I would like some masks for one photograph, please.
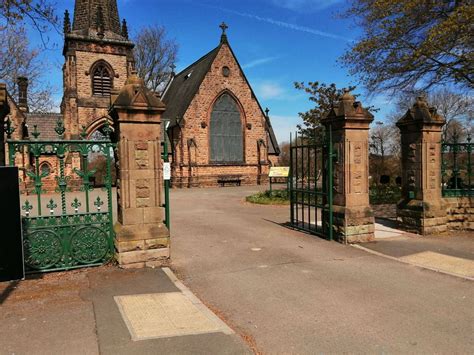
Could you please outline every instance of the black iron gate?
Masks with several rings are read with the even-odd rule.
[[[333,163],[332,140],[331,129],[318,131],[313,137],[304,137],[296,134],[295,138],[290,137],[290,191],[291,225],[295,228],[323,237],[329,240],[333,240]]]
[[[20,212],[20,202],[18,182],[18,169],[11,167],[0,167],[0,223],[2,230],[2,245],[0,249],[0,282],[7,281],[24,279],[23,255],[22,234]]]

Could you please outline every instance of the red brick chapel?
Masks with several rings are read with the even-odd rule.
[[[164,92],[162,99],[166,106],[166,110],[162,117],[172,149],[172,185],[178,187],[213,186],[229,183],[244,184],[259,184],[268,181],[269,166],[276,164],[280,150],[267,111],[263,110],[230,45],[226,33],[227,25],[221,24],[222,34],[219,45],[214,49],[173,77]]]

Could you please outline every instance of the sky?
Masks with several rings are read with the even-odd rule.
[[[348,4],[342,0],[118,0],[120,18],[126,18],[131,36],[142,27],[150,25],[163,25],[167,30],[169,37],[175,39],[179,45],[177,70],[183,69],[216,47],[219,43],[221,32],[219,25],[224,21],[230,27],[227,31],[229,42],[239,61],[262,106],[269,108],[273,127],[280,143],[289,140],[289,133],[295,131],[297,124],[302,123],[297,113],[306,111],[313,106],[306,94],[294,88],[294,82],[316,81],[335,84],[341,88],[357,84],[357,78],[349,76],[348,72],[337,60],[362,33],[351,20],[343,19],[337,16]],[[50,64],[47,78],[57,93],[56,102],[60,103],[62,92],[62,36],[52,30],[49,35],[49,49],[42,54]],[[364,106],[373,105],[381,110],[375,114],[375,121],[384,121],[393,106],[388,97],[369,95],[360,84],[357,91]],[[57,13],[62,17],[66,8],[73,15],[74,0],[58,0]],[[31,45],[40,45],[38,34],[31,33]]]

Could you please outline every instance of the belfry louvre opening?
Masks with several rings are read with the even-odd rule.
[[[112,87],[112,80],[111,75],[107,67],[103,64],[99,64],[94,70],[93,75],[93,84],[92,82],[93,90],[93,95],[98,96],[102,96],[106,97],[110,95]]]

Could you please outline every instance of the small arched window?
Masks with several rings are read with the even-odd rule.
[[[230,95],[225,93],[216,101],[211,114],[210,129],[210,160],[214,163],[241,163],[244,161],[243,150],[243,137],[241,117],[240,111],[237,103]]]
[[[41,163],[39,169],[40,170],[40,174],[44,176],[45,177],[50,175],[52,170],[51,165],[49,163],[45,162]]]
[[[104,63],[99,63],[94,66],[92,73],[92,90],[94,96],[101,96],[106,97],[110,96],[113,85],[113,75],[110,68]]]

